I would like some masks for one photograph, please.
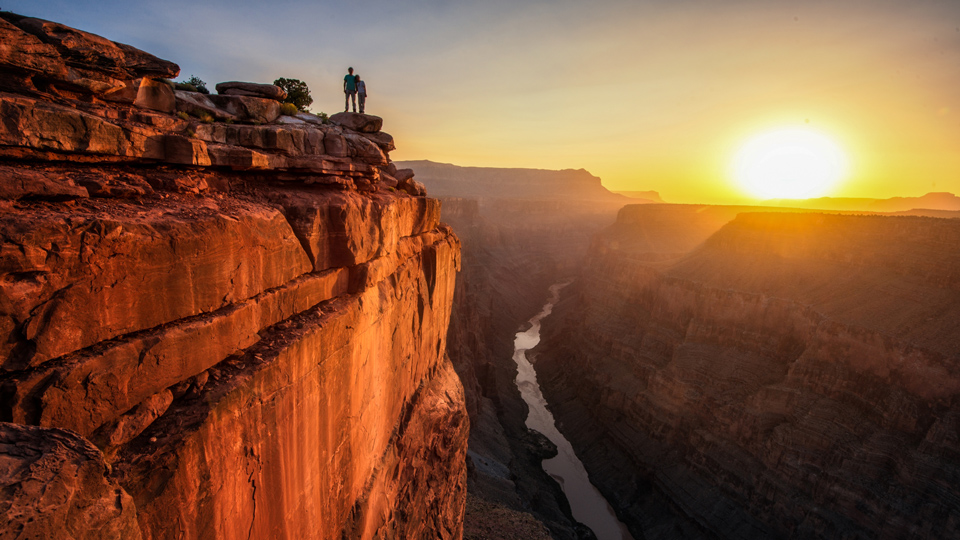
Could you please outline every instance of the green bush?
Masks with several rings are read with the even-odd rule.
[[[192,74],[186,81],[170,82],[174,89],[194,92],[198,92],[204,94],[210,94],[209,90],[206,87],[206,83],[202,80]]]
[[[314,102],[310,95],[310,91],[306,83],[296,79],[278,78],[272,83],[281,88],[287,93],[287,97],[283,101],[294,105],[298,111],[306,112],[308,107]]]
[[[195,92],[196,91],[204,94],[208,94],[210,93],[206,86],[206,83],[202,80],[194,75],[193,75],[184,82],[196,88]]]
[[[177,113],[177,116],[183,120],[188,120],[190,119],[190,115],[186,112],[185,111],[181,111]]]
[[[322,123],[327,124],[329,121],[329,116],[327,113],[323,112],[319,112],[315,114],[321,119]]]
[[[281,104],[280,111],[282,115],[294,116],[300,112],[296,106],[292,103],[285,102]]]

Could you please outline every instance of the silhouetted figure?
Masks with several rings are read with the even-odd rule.
[[[351,97],[353,98],[353,112],[357,112],[357,105],[356,101],[357,93],[357,83],[356,85],[357,77],[353,76],[354,69],[350,66],[348,69],[348,73],[344,78],[345,106],[345,112],[349,112],[349,108]]]
[[[356,85],[358,97],[359,105],[359,112],[362,114],[365,110],[365,102],[367,94],[365,83],[360,77],[358,73],[356,76]]]

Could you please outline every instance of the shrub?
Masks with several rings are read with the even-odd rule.
[[[306,83],[296,79],[278,78],[273,84],[283,89],[288,94],[283,103],[290,103],[294,105],[298,111],[306,112],[309,105],[313,104],[313,100],[310,95],[310,91]]]
[[[329,121],[329,117],[327,113],[323,112],[319,112],[315,114],[321,119],[322,123],[327,124]]]
[[[294,116],[300,112],[298,108],[292,103],[285,102],[281,104],[280,111],[282,115]]]
[[[205,86],[206,83],[192,74],[191,77],[185,81],[171,82],[169,83],[177,90],[181,90],[194,92],[198,92],[204,94],[209,94],[209,90]]]
[[[188,120],[190,119],[190,115],[186,112],[185,111],[181,111],[177,113],[177,116],[183,120]]]
[[[204,112],[201,112],[198,116],[201,122],[209,124],[214,122],[214,117],[208,113]]]
[[[210,93],[206,86],[206,83],[202,80],[194,75],[192,75],[184,83],[192,86],[197,90],[194,90],[203,94],[208,94]]]

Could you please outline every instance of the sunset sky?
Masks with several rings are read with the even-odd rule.
[[[130,44],[180,64],[182,79],[195,74],[212,85],[225,79],[270,82],[278,77],[298,78],[308,83],[315,99],[312,111],[342,111],[342,78],[348,66],[355,67],[369,88],[368,112],[385,117],[384,128],[398,139],[394,160],[421,159],[475,166],[588,169],[613,190],[657,190],[669,202],[742,202],[751,200],[732,182],[731,163],[740,146],[753,135],[778,128],[802,126],[827,136],[844,150],[849,160],[849,177],[827,195],[863,197],[917,196],[933,190],[960,193],[960,0],[761,1],[757,0],[441,1],[354,0],[328,1],[166,0],[6,0],[0,8],[60,22]]]

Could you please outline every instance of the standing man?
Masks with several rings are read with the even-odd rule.
[[[360,77],[357,73],[356,78],[357,91],[359,100],[359,111],[362,115],[365,111],[365,102],[367,94],[365,83]]]
[[[349,112],[350,98],[353,97],[353,112],[357,113],[357,107],[356,98],[357,90],[356,79],[353,74],[354,70],[351,66],[348,69],[348,73],[344,78],[345,106],[345,112]]]

